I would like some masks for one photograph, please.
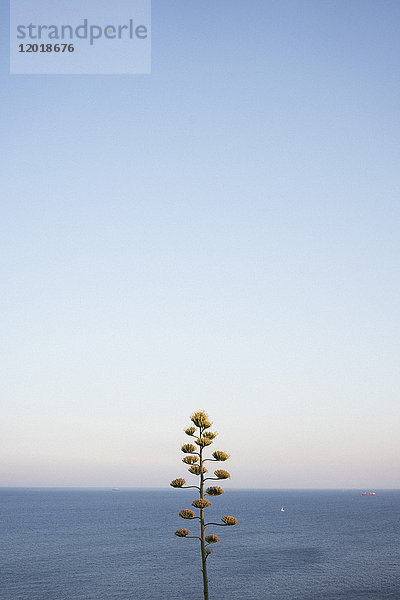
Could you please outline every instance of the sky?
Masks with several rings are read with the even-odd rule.
[[[152,75],[9,75],[8,14],[6,3],[1,4],[0,103],[1,142],[0,215],[1,320],[0,435],[0,486],[92,486],[167,487],[170,479],[186,475],[179,446],[188,440],[183,432],[194,409],[206,409],[220,434],[213,447],[230,452],[231,488],[398,488],[400,447],[399,390],[400,245],[399,160],[399,5],[398,1],[342,0],[218,0],[152,0]]]

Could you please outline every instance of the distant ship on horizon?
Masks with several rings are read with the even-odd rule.
[[[369,492],[365,491],[367,492],[362,492],[362,496],[376,496],[376,492],[372,491]]]

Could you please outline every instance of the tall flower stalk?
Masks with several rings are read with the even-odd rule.
[[[186,480],[182,478],[175,479],[169,484],[175,488],[196,488],[200,497],[192,502],[192,506],[199,511],[198,517],[192,509],[184,509],[179,513],[180,517],[186,520],[193,520],[198,519],[200,523],[200,536],[192,535],[190,530],[186,528],[179,529],[175,532],[176,536],[183,538],[198,539],[200,542],[203,580],[204,600],[209,600],[207,568],[207,559],[211,553],[210,545],[220,542],[220,538],[212,533],[208,533],[207,528],[212,525],[223,527],[237,525],[237,518],[227,515],[222,517],[221,523],[205,522],[205,510],[213,503],[205,496],[214,497],[223,494],[224,490],[219,486],[214,485],[205,489],[205,482],[209,480],[222,480],[230,478],[229,472],[219,469],[214,471],[214,477],[206,477],[207,470],[204,464],[206,461],[213,462],[222,462],[228,460],[229,454],[220,450],[213,451],[212,458],[205,458],[203,454],[206,448],[211,445],[218,434],[208,430],[212,425],[206,412],[198,409],[190,418],[194,426],[188,427],[184,432],[189,436],[195,438],[194,443],[187,443],[180,447],[185,456],[181,461],[189,466],[188,471],[199,478],[198,481],[199,485],[186,485]]]

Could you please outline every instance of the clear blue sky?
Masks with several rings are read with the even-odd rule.
[[[400,447],[399,396],[399,216],[399,35],[400,5],[397,1],[179,0],[153,0],[153,74],[145,76],[8,76],[8,13],[2,2],[1,15],[1,266],[1,442],[0,485],[39,485],[162,486],[184,472],[179,449],[188,415],[197,407],[208,410],[221,434],[217,447],[231,452],[232,487],[398,487]]]

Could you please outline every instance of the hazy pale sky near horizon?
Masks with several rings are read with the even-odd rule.
[[[191,411],[205,407],[221,435],[214,447],[229,451],[233,487],[399,487],[400,426],[399,413],[399,215],[399,38],[400,4],[395,1],[270,1],[152,0],[152,74],[148,76],[8,76],[8,10],[1,4],[1,274],[1,439],[0,486],[167,486],[172,478],[186,474],[179,449]]]

